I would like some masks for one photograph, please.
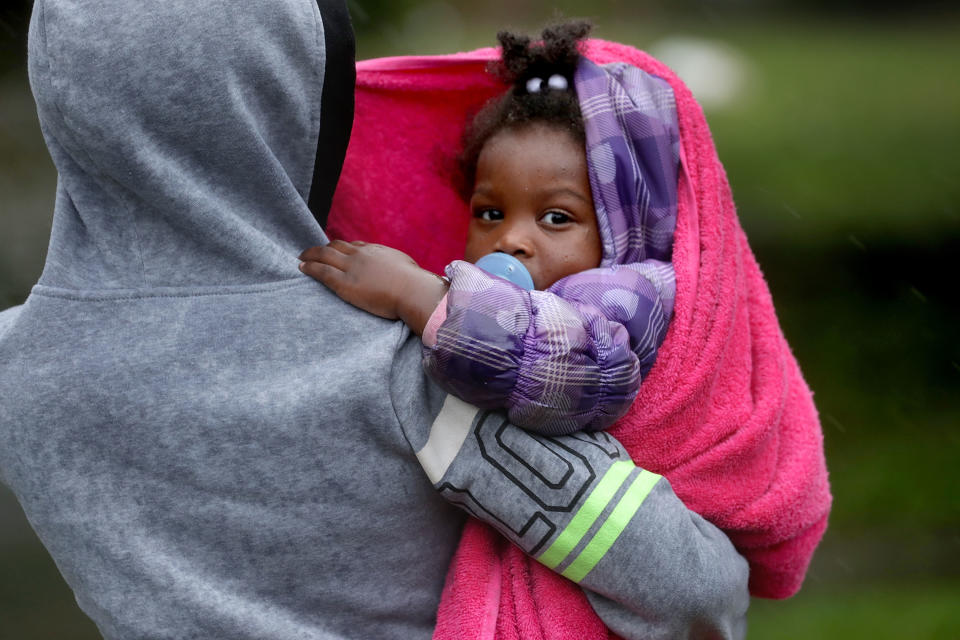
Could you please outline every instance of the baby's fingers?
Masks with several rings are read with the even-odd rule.
[[[348,243],[341,240],[335,240],[326,245],[315,246],[305,250],[297,257],[302,261],[317,261],[327,263],[335,263],[340,256],[353,254],[356,250],[352,243]]]
[[[340,250],[340,246],[331,245],[321,246],[311,248],[303,252],[299,257],[301,261],[309,263],[314,262],[320,263],[332,266],[341,271],[346,270],[348,264],[349,256],[353,251],[353,249],[348,253]]]
[[[315,246],[305,250],[299,254],[298,258],[302,261],[316,261],[319,255],[323,253],[325,246]]]
[[[385,295],[368,282],[358,280],[355,274],[347,273],[331,265],[316,261],[300,262],[299,268],[302,272],[322,283],[341,299],[365,311],[386,318],[397,319],[395,304],[389,296]]]
[[[340,269],[325,263],[318,261],[305,261],[300,263],[299,267],[300,271],[324,284],[335,292],[342,286],[344,279],[344,273]]]
[[[337,239],[332,241],[326,246],[331,249],[335,249],[341,253],[349,255],[354,253],[356,250],[356,246],[362,246],[366,243],[359,241],[349,242]]]

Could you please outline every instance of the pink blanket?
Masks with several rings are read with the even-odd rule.
[[[626,61],[669,81],[677,97],[682,151],[678,218],[673,257],[678,282],[674,317],[655,363],[630,413],[611,430],[641,467],[665,475],[686,505],[723,529],[751,565],[750,588],[753,595],[780,599],[797,592],[826,525],[831,502],[819,423],[812,397],[778,325],[771,297],[738,221],[726,175],[718,159],[702,111],[682,82],[662,63],[631,47],[592,39],[585,53],[595,62]],[[486,49],[452,56],[383,59],[359,63],[355,126],[329,226],[330,236],[385,243],[411,254],[423,267],[437,271],[462,253],[469,214],[451,185],[451,164],[466,117],[488,98],[504,90],[483,69],[498,52]],[[533,561],[477,520],[468,522],[451,567],[438,614],[436,638],[606,638],[608,633],[576,586]]]

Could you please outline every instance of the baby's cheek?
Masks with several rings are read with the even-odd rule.
[[[485,250],[483,244],[482,239],[475,231],[470,231],[468,234],[467,242],[465,247],[463,259],[474,264],[480,258],[490,252],[489,250]]]

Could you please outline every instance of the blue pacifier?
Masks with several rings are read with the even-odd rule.
[[[482,257],[474,264],[492,275],[500,277],[526,290],[534,290],[534,283],[528,270],[518,259],[508,254],[500,252],[494,252]]]

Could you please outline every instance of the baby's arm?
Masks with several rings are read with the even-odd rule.
[[[606,428],[628,410],[666,332],[673,301],[673,269],[668,263],[649,262],[588,270],[560,280],[547,291],[525,291],[464,262],[454,262],[446,269],[451,281],[449,293],[436,313],[445,316],[434,332],[435,316],[424,335],[424,361],[426,370],[446,391],[484,408],[507,408],[511,422],[525,428],[550,435]]]
[[[346,301],[380,317],[402,320],[419,336],[434,310],[445,318],[424,340],[424,367],[439,385],[460,398],[485,409],[506,408],[513,424],[548,435],[605,429],[628,410],[664,336],[672,307],[673,268],[667,263],[643,263],[590,270],[561,279],[547,291],[525,291],[466,262],[454,262],[446,269],[452,285],[447,296],[447,282],[418,266],[408,255],[381,245],[337,241],[310,249],[301,254],[301,270],[325,284]]]
[[[345,301],[372,314],[389,319],[401,319],[416,335],[421,335],[427,320],[447,291],[447,282],[436,275],[419,267],[414,260],[402,252],[382,245],[335,240],[327,245],[310,248],[301,254],[301,271],[324,284]]]

